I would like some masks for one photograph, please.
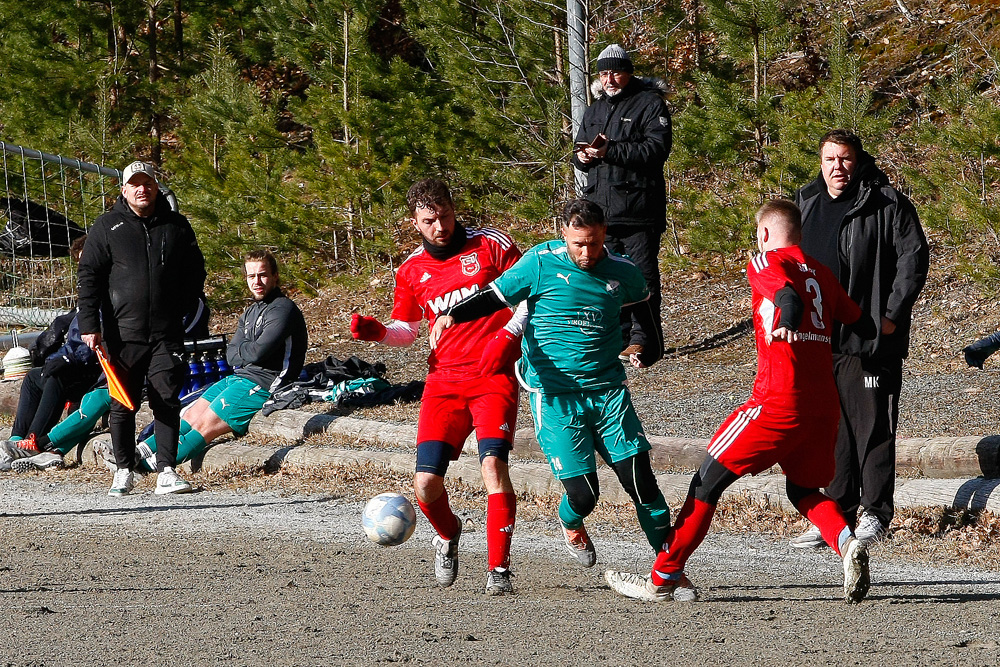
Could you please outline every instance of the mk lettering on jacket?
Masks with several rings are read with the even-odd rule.
[[[436,316],[468,297],[479,291],[480,287],[476,284],[469,287],[463,287],[437,297],[429,301],[427,305]]]

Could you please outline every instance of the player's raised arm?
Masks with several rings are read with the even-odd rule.
[[[353,338],[357,340],[380,342],[385,338],[387,332],[386,328],[378,319],[371,317],[352,313],[350,328]]]
[[[350,330],[353,338],[357,340],[376,342],[393,347],[404,347],[413,343],[416,339],[419,329],[419,322],[405,322],[394,320],[390,321],[388,325],[384,325],[376,318],[353,313],[350,325]]]

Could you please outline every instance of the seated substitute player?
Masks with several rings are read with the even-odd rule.
[[[684,575],[685,562],[706,536],[721,493],[742,475],[759,473],[778,463],[785,473],[787,497],[798,510],[820,529],[824,539],[843,560],[845,601],[861,602],[870,587],[867,547],[854,536],[836,502],[818,490],[831,482],[834,472],[834,445],[841,412],[832,370],[831,336],[834,318],[867,340],[876,337],[875,323],[848,296],[830,270],[800,250],[801,213],[795,204],[784,199],[766,202],[756,214],[759,255],[751,260],[746,270],[752,290],[752,310],[758,356],[758,371],[750,399],[725,420],[709,444],[707,456],[692,481],[689,494],[649,576],[607,570],[605,577],[611,588],[624,596],[650,601],[697,600],[697,592]]]
[[[307,331],[303,315],[295,303],[282,293],[277,262],[271,251],[260,249],[249,252],[244,259],[243,273],[253,299],[239,319],[235,332],[227,348],[227,360],[235,372],[213,384],[184,412],[181,422],[177,456],[178,462],[189,460],[204,451],[213,440],[229,433],[245,435],[252,417],[260,410],[272,393],[298,379],[307,349]],[[149,468],[148,458],[156,452],[155,435],[136,446],[136,460],[131,469],[143,471]],[[173,493],[192,490],[187,482],[183,491],[171,489]],[[155,493],[163,493],[158,486]]]
[[[80,337],[78,321],[74,316],[67,333],[65,343],[46,359],[44,366],[29,370],[22,383],[16,414],[9,439],[0,443],[0,463],[22,458],[35,456],[47,450],[44,435],[58,422],[67,401],[78,402],[102,373],[96,356]],[[62,465],[61,457],[50,457],[47,467]]]
[[[7,453],[10,457],[5,462],[5,452],[0,451],[0,471],[12,470],[16,472],[24,472],[32,470],[42,470],[63,466],[63,456],[76,446],[87,439],[98,422],[110,410],[112,399],[105,383],[88,392],[81,398],[78,408],[50,429],[47,434],[37,437],[36,444],[41,451],[37,454],[19,453],[11,449]]]
[[[485,592],[493,596],[513,592],[510,576],[510,546],[515,520],[515,499],[508,466],[517,413],[518,389],[512,373],[513,358],[519,353],[518,340],[523,328],[523,311],[513,316],[507,310],[477,324],[458,328],[449,348],[431,352],[419,417],[414,489],[418,505],[436,531],[433,543],[435,550],[435,576],[440,586],[451,586],[457,577],[461,520],[451,510],[443,480],[450,462],[457,459],[470,432],[476,431],[483,479],[487,494],[487,536],[488,568]],[[351,324],[353,338],[404,347],[414,343],[423,317],[432,325],[445,309],[467,295],[478,291],[515,263],[521,254],[509,236],[493,228],[468,229],[456,221],[453,201],[446,183],[436,179],[425,179],[413,184],[406,197],[413,224],[424,241],[400,266],[396,278],[392,321],[385,327],[375,318],[353,314]]]
[[[618,356],[621,351],[620,311],[623,306],[637,304],[633,311],[644,331],[661,331],[654,324],[646,283],[640,270],[627,258],[608,252],[604,245],[607,227],[601,207],[584,199],[569,201],[563,213],[562,238],[532,247],[517,264],[492,282],[490,286],[456,305],[436,321],[431,337],[431,347],[442,351],[455,344],[445,329],[481,318],[512,304],[526,303],[528,314],[518,378],[529,394],[537,440],[555,476],[566,488],[558,510],[567,548],[579,563],[588,568],[596,563],[596,551],[583,522],[594,509],[599,496],[596,452],[609,464],[634,503],[641,528],[655,551],[659,549],[669,528],[669,509],[651,470],[648,443],[626,387],[626,375]],[[662,337],[647,340],[642,353],[629,355],[631,363],[639,368],[653,364],[662,356]]]

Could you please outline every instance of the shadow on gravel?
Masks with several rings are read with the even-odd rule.
[[[1000,579],[992,580],[959,580],[949,579],[951,580],[931,581],[878,581],[876,585],[885,586],[909,587],[916,586],[994,586],[1000,584]]]
[[[185,504],[150,506],[87,509],[78,511],[63,511],[16,513],[0,513],[0,517],[20,518],[58,516],[75,516],[129,514],[140,514],[158,512],[167,512],[177,510],[183,511],[239,508],[258,508],[274,506],[288,506],[325,503],[337,499],[336,495],[319,498],[299,499],[280,502],[263,502],[228,504]]]
[[[752,319],[748,318],[739,322],[731,327],[700,342],[687,345],[665,348],[663,357],[672,356],[683,356],[697,352],[715,349],[726,345],[738,339],[752,331]]]
[[[959,604],[986,601],[995,601],[1000,600],[1000,593],[958,593],[950,592],[936,595],[932,594],[877,595],[868,594],[867,600],[886,600],[898,604],[930,602]]]

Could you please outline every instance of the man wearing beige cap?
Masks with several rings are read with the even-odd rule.
[[[158,444],[156,494],[188,492],[192,487],[175,473],[180,417],[179,394],[188,372],[183,357],[183,318],[201,294],[205,278],[204,259],[187,218],[172,210],[165,198],[161,196],[152,165],[136,161],[123,169],[121,195],[110,211],[97,218],[89,234],[78,269],[79,305],[78,318],[83,341],[92,349],[104,346],[128,397],[136,408],[140,405],[143,387],[148,385],[148,400],[154,416],[154,431]],[[112,405],[109,421],[117,467],[109,496],[123,496],[132,491],[136,466],[135,411],[116,401]]]
[[[631,307],[622,310],[623,361],[628,361],[631,354],[641,354],[646,346],[657,347],[662,336],[660,272],[658,262],[660,238],[666,227],[666,195],[664,165],[671,148],[671,118],[664,100],[665,82],[633,76],[633,63],[627,52],[619,44],[611,44],[600,53],[596,63],[599,79],[591,88],[595,99],[585,113],[576,137],[573,165],[587,174],[587,183],[581,195],[603,209],[607,223],[606,246],[614,253],[627,254],[640,269],[646,281],[656,331],[646,331]]]

